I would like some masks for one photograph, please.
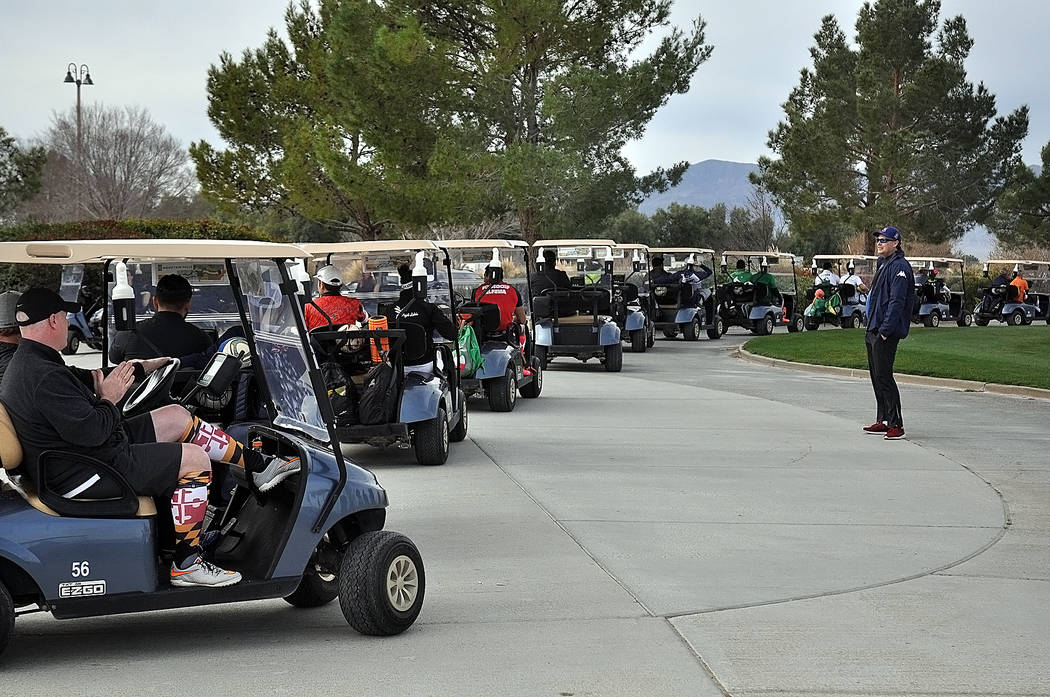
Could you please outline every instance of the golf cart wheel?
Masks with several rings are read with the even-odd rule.
[[[461,408],[460,417],[455,427],[450,431],[449,436],[450,442],[461,442],[466,438],[468,427],[468,408],[467,401],[461,390],[460,395],[460,402]]]
[[[15,619],[15,614],[13,600],[8,590],[4,584],[0,582],[0,654],[5,650],[13,630]]]
[[[677,328],[667,328],[662,330],[664,337],[670,339],[675,339],[678,333]]]
[[[775,326],[775,322],[773,317],[771,314],[767,314],[760,320],[756,324],[755,329],[755,333],[759,335],[767,335],[772,334]]]
[[[819,329],[820,324],[819,320],[811,316],[805,316],[804,319],[804,330],[815,330]]]
[[[803,331],[804,325],[804,319],[802,315],[795,314],[790,316],[790,321],[787,328],[789,333],[798,333]]]
[[[61,352],[65,355],[73,355],[78,352],[80,344],[80,335],[76,330],[70,329],[67,333],[67,341],[66,345]]]
[[[543,382],[543,369],[538,360],[534,360],[532,368],[533,372],[533,380],[518,390],[523,398],[532,399],[539,397],[542,390]]]
[[[653,348],[655,344],[655,327],[651,322],[646,329],[646,348]],[[1048,318],[1048,324],[1050,324],[1050,318]]]
[[[923,322],[924,326],[929,327],[938,327],[940,323],[940,313],[934,309],[930,314],[923,318]]]
[[[1016,309],[1010,314],[1008,318],[1008,323],[1012,326],[1022,326],[1025,322],[1025,318],[1024,313],[1021,309]]]
[[[632,353],[644,353],[647,348],[647,340],[646,333],[644,329],[630,331],[631,345]]]
[[[285,596],[284,600],[295,607],[306,608],[323,606],[337,597],[339,592],[339,579],[336,574],[321,567],[318,557],[326,552],[331,553],[332,549],[326,534],[319,543],[305,571],[298,587],[290,595]]]
[[[683,334],[683,338],[688,341],[697,341],[701,338],[702,323],[698,314],[693,317],[691,322],[682,325]]]
[[[414,544],[404,535],[388,531],[373,531],[364,533],[353,540],[344,552],[339,575],[339,602],[344,617],[355,630],[364,635],[389,636],[401,633],[413,624],[420,612],[425,594],[425,574],[420,554]]]
[[[854,312],[850,317],[848,321],[848,327],[854,329],[859,329],[863,327],[863,318],[860,312]]]
[[[986,318],[976,317],[973,322],[978,326],[988,326],[990,320]],[[1048,320],[1048,324],[1050,324],[1050,320]]]
[[[447,460],[449,451],[450,433],[445,409],[440,406],[436,417],[427,421],[421,422],[414,427],[413,442],[417,462],[421,465],[443,465]]]
[[[504,376],[490,380],[486,382],[486,393],[490,409],[495,412],[509,412],[513,410],[516,404],[517,390],[517,382],[515,374],[512,368],[508,366]]]
[[[970,326],[974,323],[974,315],[968,312],[964,312],[957,320],[957,325],[961,327],[965,327]]]
[[[534,350],[534,354],[542,369],[546,369],[549,365],[548,352],[548,346],[535,345]]]
[[[709,339],[714,340],[720,339],[725,334],[725,325],[724,321],[720,315],[716,314],[714,317],[712,322],[707,326],[707,335]]]
[[[620,372],[622,369],[622,345],[618,343],[605,347],[605,369],[609,372]]]

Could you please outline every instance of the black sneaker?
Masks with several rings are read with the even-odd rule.
[[[276,456],[272,456],[263,470],[252,474],[253,480],[260,492],[265,492],[270,490],[292,475],[301,472],[301,463],[298,457],[287,459]]]

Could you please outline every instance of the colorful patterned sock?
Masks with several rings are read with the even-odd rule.
[[[209,458],[241,466],[250,472],[257,472],[264,468],[264,459],[258,452],[244,447],[244,445],[230,436],[221,429],[206,422],[194,416],[187,430],[180,439],[180,442],[196,444],[204,449]]]
[[[191,555],[197,553],[207,506],[208,486],[211,480],[211,472],[194,472],[180,478],[171,500],[171,507],[176,537],[176,561],[182,562]]]

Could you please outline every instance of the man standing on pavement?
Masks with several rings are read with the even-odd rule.
[[[862,429],[867,433],[883,435],[886,440],[902,439],[905,435],[901,411],[900,395],[893,374],[893,366],[899,341],[907,336],[910,326],[915,290],[915,281],[912,269],[901,247],[901,234],[897,228],[888,225],[876,234],[877,268],[867,300],[868,327],[865,338],[869,371],[877,405],[876,422]]]

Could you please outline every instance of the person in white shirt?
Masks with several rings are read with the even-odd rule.
[[[832,265],[830,261],[825,261],[822,266],[822,268],[817,274],[818,284],[823,284],[840,285],[840,277],[831,270]]]
[[[868,288],[861,278],[855,273],[853,267],[851,266],[847,268],[847,274],[841,278],[840,285],[847,284],[856,286],[856,298],[858,302],[866,302],[866,295]]]

